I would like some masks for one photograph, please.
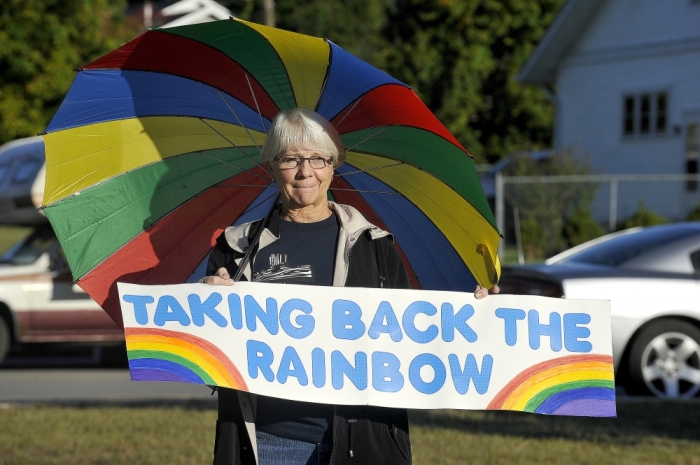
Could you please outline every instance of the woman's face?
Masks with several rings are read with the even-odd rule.
[[[327,193],[333,174],[334,169],[333,165],[329,164],[323,168],[312,168],[308,160],[303,161],[297,168],[282,169],[277,161],[273,160],[270,164],[271,171],[281,193],[281,197],[284,207],[288,210],[292,210],[310,207],[322,207],[327,205]],[[321,157],[328,159],[328,156],[316,150],[296,149],[287,151],[277,157],[300,157],[304,158]]]

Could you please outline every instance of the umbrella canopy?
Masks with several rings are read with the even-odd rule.
[[[77,283],[121,325],[116,282],[167,284],[193,281],[203,276],[207,256],[224,227],[263,217],[277,191],[268,172],[260,164],[259,151],[272,118],[282,109],[305,107],[319,112],[337,127],[347,151],[346,163],[339,168],[329,191],[334,200],[355,206],[374,224],[392,232],[414,288],[473,292],[477,283],[490,288],[501,274],[497,254],[499,236],[470,155],[407,86],[326,40],[233,19],[197,25],[151,30],[79,70],[71,89],[45,132],[47,177],[43,208],[61,243]]]

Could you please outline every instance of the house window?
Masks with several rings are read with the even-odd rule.
[[[657,135],[666,134],[668,130],[668,96],[667,92],[659,92],[657,93],[642,93],[634,95],[626,95],[623,99],[623,136],[648,135]]]

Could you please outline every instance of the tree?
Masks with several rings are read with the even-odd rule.
[[[413,86],[418,94],[477,160],[493,162],[514,151],[546,147],[551,144],[553,107],[540,89],[518,83],[515,78],[565,0],[396,0],[394,7],[390,9],[383,35],[389,46],[384,50],[383,64],[389,73]]]
[[[276,0],[276,26],[283,29],[318,37],[327,38],[351,53],[376,66],[381,64],[381,55],[387,44],[381,35],[386,19],[386,11],[392,0]],[[241,18],[263,24],[265,19],[263,3],[254,1],[238,2],[229,5]]]
[[[124,26],[123,13],[125,4],[124,0],[3,0],[0,4],[0,144],[19,137],[36,135],[44,130],[70,86],[75,75],[74,69],[94,59],[119,45],[135,35]]]

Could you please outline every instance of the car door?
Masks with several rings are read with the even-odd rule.
[[[31,314],[31,327],[25,335],[25,340],[35,342],[110,341],[123,339],[123,332],[99,306],[78,286],[73,284],[72,276],[63,252],[56,238],[52,236],[51,242],[41,258],[47,265],[28,288],[30,296]]]

